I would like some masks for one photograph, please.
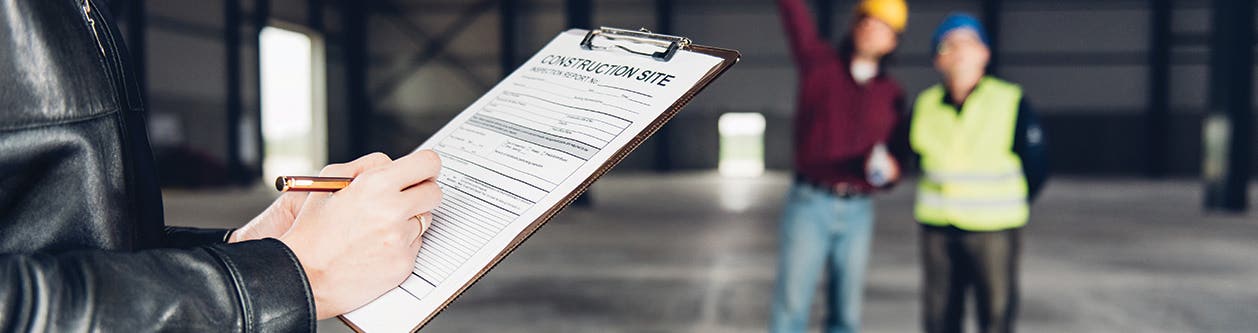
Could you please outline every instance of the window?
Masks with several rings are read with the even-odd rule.
[[[260,35],[261,85],[261,116],[265,158],[263,162],[264,183],[269,184],[276,176],[290,174],[315,174],[326,162],[326,116],[322,48],[318,38],[314,34],[293,29],[268,26],[262,30]]]
[[[761,175],[764,170],[764,147],[763,140],[766,124],[764,116],[759,113],[726,113],[721,115],[718,121],[720,140],[719,171],[721,175],[733,177],[753,177]]]

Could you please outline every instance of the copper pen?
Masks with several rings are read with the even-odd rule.
[[[287,176],[281,176],[276,179],[275,185],[278,191],[285,192],[294,191],[317,192],[335,192],[348,186],[353,180],[353,178],[334,177]]]

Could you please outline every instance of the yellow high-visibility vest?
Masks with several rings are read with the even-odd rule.
[[[984,77],[968,97],[959,113],[953,106],[945,102],[946,91],[942,85],[935,85],[920,94],[915,103],[911,124],[910,140],[912,147],[921,157],[920,165],[925,174],[919,182],[915,212],[917,220],[924,224],[940,226],[954,226],[963,230],[980,231],[993,231],[1021,227],[1027,223],[1029,214],[1027,182],[1023,173],[1021,160],[1013,151],[1017,113],[1022,94],[1019,86],[991,77]]]

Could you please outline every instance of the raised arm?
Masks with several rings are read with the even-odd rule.
[[[803,0],[777,0],[784,29],[787,35],[788,44],[794,60],[801,70],[805,69],[823,61],[830,60],[837,56],[835,49],[820,35],[815,21],[806,4]]]

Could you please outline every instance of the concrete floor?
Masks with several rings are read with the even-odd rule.
[[[595,184],[593,208],[570,208],[546,226],[426,327],[427,332],[764,332],[776,261],[777,220],[789,178],[781,173],[754,179],[723,179],[709,172],[666,175],[625,174],[607,177]],[[1018,327],[1025,332],[1254,332],[1258,328],[1258,215],[1203,215],[1198,181],[1089,180],[1055,178],[1034,208],[1032,225],[1024,232],[1023,295]],[[865,329],[869,332],[917,332],[919,274],[915,225],[911,217],[912,189],[903,186],[878,199],[878,220],[864,310]],[[242,223],[267,205],[273,193],[258,191],[166,193],[169,224],[227,228]],[[320,332],[348,332],[337,321],[320,322]],[[820,321],[820,296],[813,321]]]

